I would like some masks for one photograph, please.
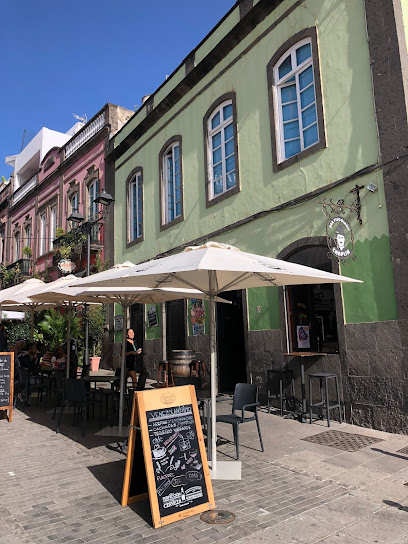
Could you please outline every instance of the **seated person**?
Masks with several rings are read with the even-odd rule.
[[[41,354],[38,351],[36,343],[31,343],[28,345],[28,349],[26,353],[22,353],[19,357],[20,366],[28,370],[29,374],[33,375],[38,373],[40,365]]]
[[[55,364],[56,369],[60,370],[64,370],[66,368],[67,358],[67,357],[62,348],[63,347],[57,347],[55,351],[55,355],[56,359]]]
[[[55,355],[50,351],[46,351],[42,357],[41,362],[41,367],[48,367],[49,369],[54,366],[56,359]]]

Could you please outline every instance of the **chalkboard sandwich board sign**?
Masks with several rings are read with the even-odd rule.
[[[0,410],[4,410],[9,413],[5,415],[10,423],[12,420],[13,398],[14,372],[14,353],[10,352],[0,352]]]
[[[190,385],[149,391],[136,392],[134,399],[121,505],[126,505],[149,497],[154,528],[215,508],[214,499],[194,387]]]

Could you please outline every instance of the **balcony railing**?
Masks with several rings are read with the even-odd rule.
[[[65,153],[65,160],[98,132],[104,126],[105,122],[105,113],[102,113],[97,117],[82,130],[80,131],[78,135],[67,144],[64,149]]]
[[[15,269],[18,267],[21,275],[26,276],[30,275],[30,272],[32,264],[32,259],[30,258],[21,258],[13,263],[6,268],[9,270]]]
[[[16,190],[13,194],[13,204],[15,204],[19,201],[26,195],[37,185],[38,179],[38,174],[36,174]]]

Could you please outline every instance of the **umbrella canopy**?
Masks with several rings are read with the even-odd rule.
[[[33,278],[26,280],[20,284],[1,290],[0,291],[0,306],[2,306],[8,302],[14,302],[16,296],[21,296],[30,291],[36,288],[38,289],[46,285],[42,280]]]
[[[111,269],[81,280],[77,285],[92,286],[105,286],[182,287],[188,287],[198,289],[210,296],[210,352],[212,411],[212,470],[216,472],[216,427],[215,423],[217,386],[216,379],[217,363],[216,359],[215,306],[215,296],[225,291],[249,288],[253,287],[332,283],[359,282],[358,280],[330,273],[309,267],[276,259],[243,252],[233,246],[211,242],[201,246],[187,248],[184,252],[144,263],[122,270]]]
[[[186,248],[184,252],[123,269],[112,268],[106,271],[84,278],[78,282],[78,286],[99,286],[168,287],[188,287],[198,289],[207,294],[218,294],[224,291],[274,285],[278,286],[302,284],[360,282],[357,280],[298,264],[244,252],[231,246],[209,242],[202,246]]]
[[[33,301],[48,303],[65,303],[69,302],[88,303],[99,303],[103,304],[118,303],[122,305],[124,321],[124,332],[127,328],[127,308],[133,304],[138,303],[145,304],[161,302],[171,300],[197,298],[201,299],[204,298],[209,299],[209,297],[200,291],[194,289],[168,288],[159,289],[123,287],[117,288],[87,288],[77,286],[83,281],[73,276],[74,280],[66,282],[70,287],[61,286],[59,289],[56,281],[48,285],[47,289],[43,289],[41,293],[32,296]],[[126,337],[123,333],[122,349],[120,402],[119,413],[119,430],[122,430],[123,418],[123,399],[125,379],[125,355]],[[135,266],[131,263],[127,262],[113,267],[114,270],[123,272],[128,269]],[[231,303],[229,301],[216,297],[217,302]]]

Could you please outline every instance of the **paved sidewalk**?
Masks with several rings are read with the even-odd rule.
[[[266,453],[261,453],[255,425],[243,425],[241,436],[242,481],[213,481],[216,506],[234,513],[236,517],[232,523],[225,525],[207,525],[196,516],[156,530],[151,527],[149,502],[123,507],[119,503],[123,478],[124,456],[105,447],[109,442],[116,444],[116,438],[96,437],[92,434],[92,424],[84,440],[67,417],[61,429],[65,434],[56,434],[51,414],[29,406],[24,414],[15,410],[12,424],[0,419],[1,468],[0,474],[0,544],[69,542],[74,543],[175,543],[186,544],[200,542],[204,544],[217,542],[274,543],[408,543],[408,486],[408,455],[398,451],[408,446],[408,437],[346,425],[333,424],[331,429],[382,440],[350,452],[302,439],[328,431],[324,423],[302,424],[262,412],[260,418]],[[219,425],[217,433],[225,439],[219,449],[221,457],[233,456],[232,433],[228,426]],[[221,403],[221,410],[230,410],[230,403]]]

